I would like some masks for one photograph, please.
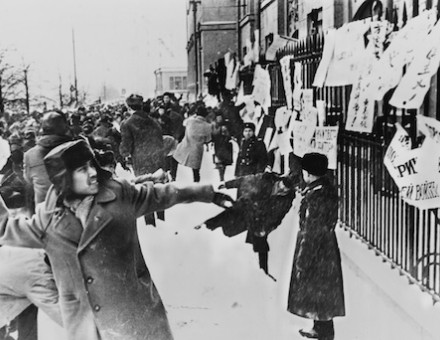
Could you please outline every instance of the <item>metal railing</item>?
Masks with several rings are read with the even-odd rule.
[[[388,104],[389,96],[385,96],[381,110],[383,115],[376,120],[373,133],[369,134],[344,131],[344,124],[351,90],[351,86],[314,88],[314,101],[320,99],[326,101],[326,125],[340,125],[338,145],[338,168],[335,175],[340,195],[340,210],[339,214],[341,225],[353,236],[361,240],[394,269],[398,269],[400,274],[407,276],[409,283],[418,285],[424,291],[430,293],[435,303],[440,300],[440,218],[439,209],[422,211],[405,203],[400,199],[398,190],[382,162],[387,146],[395,131],[394,124],[397,120],[401,121],[416,143],[415,111],[403,111],[402,116],[396,117],[396,110]],[[322,35],[314,35],[302,40],[295,47],[290,46],[278,52],[277,56],[278,60],[284,56],[293,56],[290,64],[293,78],[295,62],[301,62],[302,68],[303,88],[312,88],[312,82],[321,58],[324,40]],[[270,66],[272,103],[276,106],[286,105],[284,91],[279,63]],[[427,112],[429,103],[425,101],[424,111]],[[439,99],[435,108],[440,112]]]

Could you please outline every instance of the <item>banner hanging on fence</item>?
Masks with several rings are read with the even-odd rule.
[[[327,74],[330,63],[333,57],[334,52],[335,40],[336,29],[332,29],[334,28],[328,30],[325,36],[322,57],[317,70],[314,77],[313,86],[318,87],[323,87]]]
[[[333,57],[330,62],[325,82],[325,86],[341,86],[353,84],[358,74],[358,66],[362,65],[363,55],[365,50],[364,35],[370,26],[368,21],[355,21],[344,25],[336,31]]]
[[[420,47],[427,35],[434,25],[436,20],[436,10],[428,10],[415,17],[410,19],[403,28],[398,31],[393,33],[393,37],[390,44],[383,54],[381,58],[375,66],[374,74],[375,78],[373,82],[375,86],[374,99],[381,100],[387,91],[397,86],[402,77],[404,65],[412,61],[415,53]]]
[[[345,129],[358,132],[371,133],[373,128],[375,103],[373,96],[373,87],[372,83],[373,79],[372,74],[373,70],[373,66],[376,61],[375,52],[375,44],[370,43],[365,52],[365,61],[361,68],[350,95],[350,100],[349,102]]]
[[[292,111],[293,105],[293,96],[292,87],[291,70],[290,65],[291,61],[293,58],[293,56],[286,56],[280,59],[281,70],[283,79],[283,81],[284,89],[286,98],[287,108]]]
[[[384,163],[391,176],[399,189],[401,198],[407,203],[421,209],[434,209],[440,207],[440,144],[428,135],[426,137],[423,143],[419,148],[411,149],[411,145],[408,135],[404,129],[399,126],[396,133],[388,148],[384,159]]]
[[[440,62],[440,52],[439,48],[440,40],[440,24],[438,21],[429,34],[424,40],[424,44],[419,50],[415,52],[415,57],[396,89],[390,101],[390,104],[396,107],[411,109],[419,109],[427,92],[430,88],[431,77],[437,72]]]
[[[329,169],[336,169],[337,165],[337,139],[339,127],[335,126],[320,127],[311,125],[310,123],[298,122],[293,124],[293,130],[292,132],[293,136],[294,154],[302,158],[306,153],[315,152],[324,154],[328,157],[329,163]]]
[[[260,104],[263,108],[267,115],[268,109],[271,105],[271,93],[270,95],[271,82],[269,72],[268,70],[264,69],[258,64],[255,67],[253,83],[254,88],[253,89],[252,95],[255,101]]]
[[[299,62],[295,62],[294,65],[294,69],[293,90],[293,108],[296,112],[301,110],[301,96],[303,84],[302,79],[302,64]]]

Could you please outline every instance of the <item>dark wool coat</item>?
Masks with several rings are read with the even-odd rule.
[[[249,175],[232,180],[225,183],[227,188],[239,188],[241,195],[234,204],[233,207],[206,221],[207,228],[211,230],[221,227],[225,235],[230,237],[238,234],[244,231],[248,230],[248,241],[252,243],[253,235],[261,231],[265,231],[266,235],[278,227],[289,210],[295,197],[295,190],[291,189],[283,191],[278,189],[278,185],[282,178],[277,175],[272,173],[265,173],[263,174]]]
[[[50,135],[43,135],[37,141],[37,145],[24,153],[24,177],[27,182],[32,185],[34,192],[34,196],[35,204],[37,204],[44,201],[48,190],[51,185],[44,163],[44,158],[49,152],[51,150],[57,146],[72,139],[68,136]]]
[[[136,111],[121,127],[121,137],[120,152],[122,157],[126,157],[131,155],[134,173],[137,176],[147,173],[152,173],[159,169],[164,167],[164,163],[165,157],[164,153],[162,133],[160,125],[146,113],[142,111]]]
[[[336,189],[327,178],[323,177],[308,185],[304,191],[304,195],[300,208],[300,225],[296,245],[288,301],[288,311],[299,316],[322,321],[329,320],[337,316],[345,316],[345,310],[340,253],[334,229],[338,219],[338,197]]]
[[[0,244],[36,248],[44,248],[50,259],[54,276],[59,292],[61,310],[63,321],[69,340],[172,340],[172,336],[163,303],[157,291],[141,254],[137,235],[136,220],[140,216],[159,210],[164,210],[178,203],[198,201],[211,202],[214,195],[211,185],[195,185],[179,189],[175,184],[149,184],[134,186],[127,182],[110,179],[101,185],[94,201],[84,229],[68,207],[56,205],[58,197],[52,186],[49,190],[46,201],[37,206],[37,213],[30,219],[24,217],[10,218],[2,200],[0,198]]]
[[[247,140],[243,139],[241,143],[237,159],[236,165],[235,176],[238,177],[263,172],[268,162],[268,158],[266,149],[265,145],[263,141],[254,136]]]

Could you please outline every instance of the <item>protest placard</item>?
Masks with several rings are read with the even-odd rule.
[[[341,28],[337,29],[335,37],[335,43],[333,57],[330,61],[325,82],[325,86],[341,86],[353,84],[353,83],[358,75],[358,66],[362,64],[363,55],[365,50],[364,39],[364,35],[369,28],[369,23],[365,21],[355,21],[343,25]]]
[[[293,101],[292,85],[291,72],[290,63],[293,58],[293,56],[286,56],[282,58],[281,57],[280,62],[282,75],[285,94],[287,106],[287,108],[291,110],[292,109]]]
[[[415,56],[406,73],[402,78],[393,95],[390,100],[390,104],[396,107],[408,109],[419,109],[427,92],[430,88],[431,77],[437,72],[440,62],[440,52],[439,48],[440,38],[440,24],[438,21],[437,23],[426,37],[422,46],[419,50],[415,51]]]
[[[336,29],[330,28],[326,33],[324,41],[324,46],[322,56],[317,70],[314,77],[313,86],[318,87],[323,87],[327,74],[330,63],[333,57],[334,52],[335,40]]]
[[[390,44],[383,54],[379,61],[375,64],[373,73],[374,77],[373,83],[374,87],[374,91],[373,95],[375,100],[381,100],[386,92],[397,86],[402,77],[404,64],[405,65],[413,60],[415,52],[419,50],[428,33],[432,28],[436,20],[436,11],[433,9],[421,13],[417,16],[410,19],[403,28],[393,34]]]

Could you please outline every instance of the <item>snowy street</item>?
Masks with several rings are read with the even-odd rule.
[[[284,220],[281,226],[270,235],[269,272],[278,280],[274,282],[258,268],[258,258],[249,244],[245,244],[245,233],[233,238],[226,238],[220,230],[212,231],[206,229],[194,230],[195,226],[221,210],[212,204],[195,203],[177,206],[167,211],[165,222],[160,221],[157,227],[145,226],[143,219],[139,220],[139,234],[146,262],[167,309],[171,326],[176,340],[222,339],[235,340],[289,340],[302,339],[297,329],[310,327],[311,321],[294,316],[286,311],[286,302],[297,227],[297,207],[300,200],[296,199],[293,207]],[[372,270],[380,275],[391,275],[390,280],[397,282],[395,288],[404,295],[414,293],[417,299],[423,295],[380,261],[358,240],[348,237],[348,233],[338,227],[338,237],[342,254],[347,317],[335,319],[336,339],[346,340],[435,339],[426,334],[379,289],[374,289],[375,285],[357,265],[347,257],[345,250],[355,252],[361,257],[371,259]],[[42,315],[40,319],[40,338],[47,340],[63,340],[63,331]],[[211,162],[211,153],[205,153],[201,174],[202,182],[217,182],[218,175]],[[192,173],[190,169],[178,166],[178,182],[192,182]],[[225,178],[231,178],[234,167],[228,167]],[[428,303],[426,308],[439,312],[439,308]]]

